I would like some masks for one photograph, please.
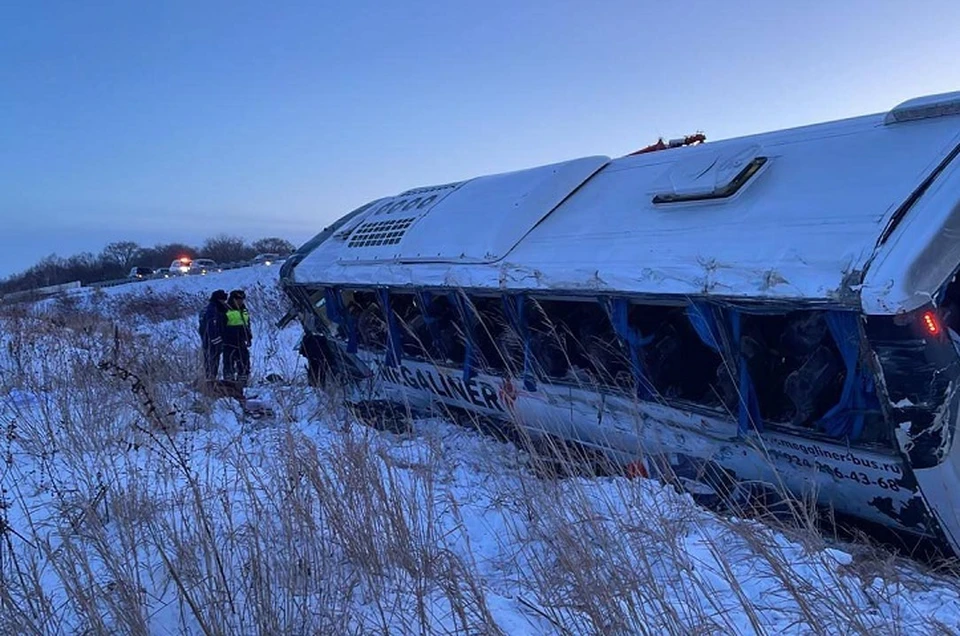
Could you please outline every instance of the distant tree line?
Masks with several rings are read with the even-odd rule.
[[[143,247],[133,241],[121,241],[110,243],[97,255],[86,252],[63,258],[52,254],[26,270],[0,281],[0,294],[26,290],[76,281],[86,284],[121,278],[127,275],[133,266],[142,266],[155,268],[166,268],[175,260],[184,256],[195,258],[209,258],[221,264],[247,261],[262,253],[276,253],[284,256],[293,252],[296,248],[291,242],[277,237],[264,238],[248,243],[243,238],[222,234],[206,240],[200,248],[182,243],[159,244],[152,247]]]

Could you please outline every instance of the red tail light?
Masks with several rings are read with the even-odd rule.
[[[922,316],[922,323],[925,330],[929,335],[936,336],[940,335],[941,331],[941,326],[937,315],[932,311],[925,311]]]

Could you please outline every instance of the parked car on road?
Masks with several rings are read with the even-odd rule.
[[[269,266],[282,260],[279,254],[275,253],[264,253],[256,256],[250,263],[254,265],[262,265]]]
[[[155,271],[151,267],[135,266],[129,271],[128,278],[141,280],[153,277],[155,275]]]
[[[196,274],[203,275],[216,272],[221,272],[222,270],[216,262],[210,259],[201,259],[195,259],[190,265],[187,273],[192,275]]]
[[[193,261],[188,257],[182,257],[173,261],[168,269],[168,275],[184,275],[188,273]]]

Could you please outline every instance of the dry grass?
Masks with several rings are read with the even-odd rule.
[[[0,552],[0,633],[186,633],[207,634],[518,633],[501,609],[506,601],[531,633],[584,634],[848,633],[852,634],[949,633],[948,626],[914,616],[900,594],[928,581],[893,558],[865,547],[852,564],[840,565],[813,528],[808,507],[798,506],[789,537],[755,521],[708,514],[682,495],[649,481],[609,477],[542,478],[546,474],[583,472],[556,453],[540,453],[415,422],[416,435],[385,433],[361,425],[334,390],[328,398],[294,382],[273,390],[281,417],[269,427],[250,422],[230,403],[198,400],[185,381],[184,369],[197,368],[197,353],[189,341],[144,337],[93,316],[67,325],[53,312],[6,315],[0,396],[4,426]],[[264,338],[261,370],[272,360],[288,379],[296,374],[271,323],[283,307],[274,289],[248,290],[258,338]],[[141,316],[152,325],[163,321],[145,309]]]
[[[173,291],[157,292],[150,286],[137,293],[119,295],[111,299],[109,303],[109,309],[111,315],[122,316],[126,320],[140,320],[155,324],[168,321],[197,316],[203,308],[204,298],[189,294]]]

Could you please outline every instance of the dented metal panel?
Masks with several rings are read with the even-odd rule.
[[[884,126],[882,114],[616,159],[588,158],[506,174],[480,177],[446,187],[445,199],[417,190],[385,200],[381,208],[354,223],[403,221],[404,228],[372,226],[364,243],[330,239],[302,261],[293,273],[297,282],[368,283],[525,290],[580,290],[586,292],[802,301],[859,309],[863,294],[869,313],[889,313],[913,302],[943,280],[942,264],[959,257],[953,221],[944,218],[958,205],[956,179],[951,169],[937,172],[960,142],[960,116],[948,116]],[[749,158],[765,158],[762,167],[730,197],[711,198]],[[888,227],[897,228],[877,253],[877,243]],[[654,203],[663,194],[679,198],[678,202]]]
[[[379,202],[318,247],[299,264],[295,276],[298,281],[308,282],[313,273],[331,264],[348,268],[392,266],[398,273],[407,263],[484,264],[500,260],[535,226],[573,192],[609,161],[609,157],[588,157],[509,173],[479,177],[462,182],[411,190]]]
[[[953,138],[952,149],[937,168],[931,171],[930,178],[905,205],[896,224],[886,229],[860,288],[863,310],[869,314],[898,314],[911,311],[930,302],[934,294],[960,266],[960,138]]]
[[[638,402],[628,396],[605,395],[573,386],[542,385],[535,391],[527,391],[518,381],[478,374],[465,383],[461,370],[405,359],[399,367],[386,366],[384,356],[363,352],[360,357],[373,369],[377,384],[362,391],[362,399],[389,399],[421,408],[445,405],[518,424],[534,437],[547,435],[574,441],[602,451],[625,465],[641,461],[651,467],[665,462],[681,472],[688,466],[715,465],[717,471],[727,474],[731,483],[758,481],[799,494],[813,494],[821,504],[845,514],[922,536],[936,536],[936,527],[902,457],[894,452],[852,447],[836,442],[806,439],[771,431],[758,438],[738,437],[735,422],[719,413],[713,416],[686,412],[667,405]]]

